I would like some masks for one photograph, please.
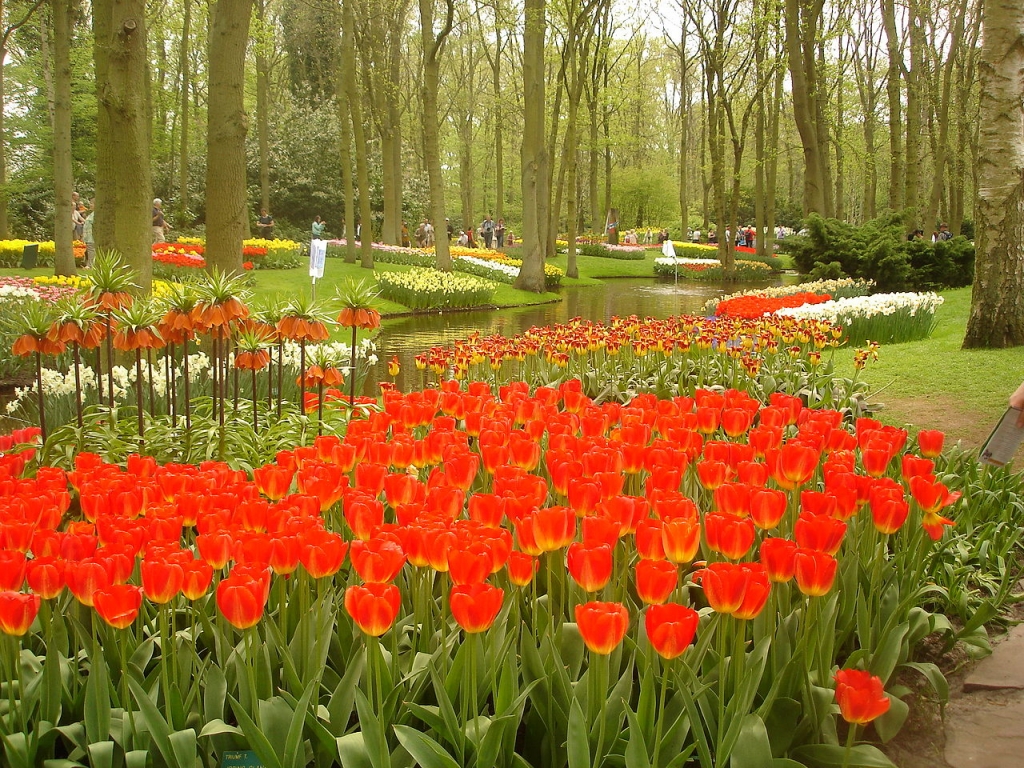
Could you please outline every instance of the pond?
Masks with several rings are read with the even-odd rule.
[[[755,284],[731,284],[727,287],[714,283],[683,281],[678,283],[650,278],[621,278],[590,286],[565,286],[561,290],[562,301],[540,305],[503,309],[411,315],[384,321],[376,339],[378,356],[381,362],[372,372],[364,391],[369,395],[377,393],[377,382],[386,378],[386,361],[397,355],[402,367],[396,384],[404,391],[410,386],[418,386],[420,378],[415,370],[414,357],[433,346],[447,346],[476,332],[486,335],[514,336],[532,327],[566,322],[575,317],[606,323],[611,317],[635,315],[662,318],[682,314],[699,314],[708,300],[730,292],[769,285],[763,282]],[[768,284],[779,285],[788,280],[784,277]]]

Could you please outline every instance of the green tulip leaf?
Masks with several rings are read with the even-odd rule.
[[[730,768],[772,768],[772,752],[767,730],[764,722],[755,714],[749,714],[743,719],[738,738],[730,754]]]
[[[362,732],[355,732],[338,738],[336,743],[339,757],[342,765],[346,768],[373,768]]]
[[[408,726],[394,725],[394,731],[399,741],[406,750],[422,768],[460,768],[459,764],[443,747],[430,737]]]
[[[628,706],[625,713],[629,724],[629,737],[625,753],[625,768],[651,768],[651,763],[649,758],[644,736],[638,717]]]
[[[791,758],[814,768],[841,768],[844,764],[851,768],[898,768],[880,751],[871,745],[859,745],[850,750],[849,762],[845,764],[846,750],[843,746],[824,744],[804,745],[792,752]]]
[[[888,711],[873,721],[876,730],[883,743],[887,743],[895,737],[905,722],[909,714],[909,705],[901,699],[888,695],[890,706]]]
[[[591,764],[590,746],[586,719],[578,700],[573,698],[570,705],[566,745],[568,757],[568,768],[590,768]]]

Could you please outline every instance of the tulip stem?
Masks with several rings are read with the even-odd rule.
[[[848,768],[852,750],[855,744],[855,740],[857,725],[856,723],[850,723],[846,741],[844,756],[842,766],[842,768]]]
[[[599,766],[603,764],[603,756],[605,736],[605,726],[608,682],[610,667],[610,656],[603,654],[595,654],[591,652],[590,656],[591,664],[590,672],[593,678],[593,694],[599,702],[598,709],[598,737],[592,765]],[[596,702],[591,702],[588,708],[592,708]]]
[[[246,669],[249,680],[249,684],[251,700],[250,704],[257,726],[262,730],[259,702],[259,696],[257,688],[256,675],[256,663],[257,629],[253,627],[244,631],[244,636],[247,647],[246,654]]]
[[[169,637],[167,615],[167,604],[160,604],[158,608],[158,623],[159,621],[161,683],[163,690],[163,698],[166,711],[170,714],[171,710],[169,697],[171,689],[169,667],[172,662]],[[126,673],[126,667],[122,662],[122,674]]]
[[[45,413],[45,397],[43,389],[43,385],[41,359],[41,354],[38,349],[35,351],[37,379],[39,415],[40,420],[41,440],[45,444],[47,437],[47,433]]]
[[[349,420],[351,420],[355,407],[356,361],[357,349],[356,345],[357,341],[357,326],[353,324],[352,329],[351,352],[351,364],[349,372],[350,380],[350,390],[349,413],[348,411]]]
[[[663,667],[661,679],[654,744],[653,758],[651,764],[652,768],[659,768],[659,761],[664,722],[666,717],[665,710],[668,684],[668,680],[670,672],[671,660],[665,659],[662,662]]]
[[[130,689],[128,679],[129,672],[127,651],[128,639],[127,634],[129,630],[125,629],[117,632],[121,669],[122,705],[128,716],[130,730],[133,735],[137,732],[134,723],[134,707],[130,699]],[[164,653],[163,647],[161,653],[162,657]],[[163,659],[161,661],[163,667]]]
[[[80,373],[80,351],[79,344],[76,340],[73,344],[74,367],[75,373],[76,397],[76,407],[78,427],[81,430],[83,426],[83,408],[81,384]]]
[[[477,634],[469,634],[466,639],[469,645],[470,683],[470,712],[473,718],[474,730],[474,750],[476,763],[478,767],[482,768],[480,760],[481,756],[480,749],[479,717],[482,713],[478,711],[477,649],[478,639]]]

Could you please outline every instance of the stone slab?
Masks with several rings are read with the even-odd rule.
[[[1020,768],[1024,763],[1024,730],[1021,726],[1024,721],[1024,697],[1016,695],[984,700],[979,698],[985,694],[978,694],[975,701],[969,706],[965,700],[953,711],[947,713],[945,755],[946,761],[955,768]]]
[[[965,692],[984,690],[1024,689],[1024,623],[1011,629],[1006,639],[996,645],[992,655],[982,660],[967,677],[964,683]]]

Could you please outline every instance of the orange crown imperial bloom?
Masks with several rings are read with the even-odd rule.
[[[886,713],[890,707],[890,702],[885,694],[882,680],[868,671],[858,670],[839,670],[835,675],[836,688],[835,695],[842,717],[851,724],[866,724]]]
[[[351,328],[352,327],[368,330],[377,329],[380,325],[380,313],[374,309],[360,309],[346,308],[341,310],[337,320],[340,325]]]

